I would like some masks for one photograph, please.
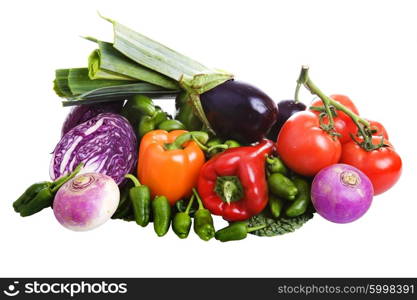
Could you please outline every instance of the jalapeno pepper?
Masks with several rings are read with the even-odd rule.
[[[203,204],[199,195],[195,189],[192,190],[194,194],[197,199],[199,207],[195,213],[194,218],[194,230],[195,232],[202,240],[207,241],[214,237],[215,233],[215,229],[213,223],[213,219],[209,210],[205,209]]]
[[[189,214],[190,212],[191,207],[193,203],[195,196],[193,195],[190,200],[184,212],[177,212],[172,222],[172,226],[173,230],[176,234],[176,235],[182,239],[187,238],[192,224],[192,220]]]
[[[13,203],[14,210],[18,213],[23,217],[32,215],[46,208],[51,206],[54,198],[55,194],[61,186],[71,179],[80,171],[84,164],[79,164],[74,171],[57,179],[56,181],[52,182],[42,182],[36,183],[27,188],[25,192]]]
[[[216,215],[221,215],[225,219],[231,221],[241,221],[259,213],[264,209],[268,202],[268,187],[265,177],[265,156],[272,152],[274,145],[273,141],[263,140],[257,145],[232,148],[225,151],[215,156],[203,165],[201,170],[198,182],[198,189],[205,207],[212,213]]]
[[[222,242],[232,241],[245,239],[246,238],[248,233],[261,229],[267,226],[265,225],[267,224],[257,226],[255,227],[248,227],[248,223],[246,222],[235,222],[228,226],[219,230],[215,233],[215,237],[217,241],[218,240]]]
[[[139,180],[134,176],[128,173],[125,177],[130,179],[134,183],[134,187],[129,190],[129,197],[132,204],[134,217],[137,224],[143,227],[147,226],[149,222],[150,216],[150,191],[148,187],[140,184]]]

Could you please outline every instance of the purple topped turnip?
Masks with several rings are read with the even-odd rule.
[[[315,177],[312,184],[311,193],[311,200],[316,210],[321,216],[330,221],[337,223],[348,223],[356,220],[366,213],[371,204],[373,196],[373,189],[372,184],[367,176],[355,167],[344,164],[336,164],[321,170]]]
[[[53,208],[55,216],[59,223],[70,230],[79,231],[85,231],[93,229],[101,225],[111,218],[118,206],[120,194],[118,186],[112,178],[106,175],[95,173],[88,173],[79,175],[62,186],[58,191],[54,199]]]

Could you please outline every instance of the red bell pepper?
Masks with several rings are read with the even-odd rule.
[[[268,202],[268,187],[265,175],[265,157],[273,152],[274,142],[265,139],[255,146],[248,146],[233,148],[227,150],[215,156],[204,164],[200,172],[198,183],[198,191],[206,208],[212,213],[216,215],[221,215],[225,219],[229,221],[238,221],[245,220],[259,213],[264,209]]]

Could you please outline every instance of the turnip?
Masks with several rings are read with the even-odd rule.
[[[65,184],[58,190],[53,203],[53,208],[55,216],[59,223],[70,230],[79,231],[85,231],[93,229],[101,225],[111,218],[118,206],[120,194],[118,186],[112,178],[106,175],[98,173],[87,173],[79,175]]]
[[[356,220],[366,213],[371,204],[373,196],[373,189],[372,184],[367,176],[355,167],[344,164],[335,164],[321,170],[315,177],[312,184],[311,193],[311,200],[316,210],[321,216],[330,221],[337,223],[348,223]]]

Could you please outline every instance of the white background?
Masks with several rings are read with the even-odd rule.
[[[412,1],[158,1],[2,1],[0,5],[0,80],[1,84],[0,209],[0,276],[281,276],[417,276],[416,218],[417,212],[416,179],[416,118],[417,100],[415,96],[417,44],[417,19]],[[187,240],[180,240],[171,231],[164,238],[157,238],[151,226],[143,229],[132,223],[111,221],[94,231],[82,233],[71,232],[59,226],[49,208],[30,218],[22,218],[14,213],[11,204],[34,181],[47,180],[50,154],[59,139],[61,125],[68,110],[60,107],[60,100],[51,89],[55,68],[85,67],[87,56],[93,48],[92,44],[79,38],[80,35],[91,35],[111,41],[111,25],[97,17],[96,10],[178,50],[208,65],[231,71],[238,78],[260,87],[277,101],[292,97],[296,78],[302,64],[310,65],[312,79],[327,93],[345,93],[354,100],[362,115],[382,122],[387,128],[393,143],[403,159],[404,170],[401,180],[394,188],[375,199],[369,212],[357,222],[344,225],[333,224],[317,216],[297,232],[276,238],[250,237],[243,241],[222,244],[214,240],[203,242],[193,233]],[[311,99],[311,95],[303,93],[303,99],[307,104]],[[216,225],[225,225],[219,218]]]

